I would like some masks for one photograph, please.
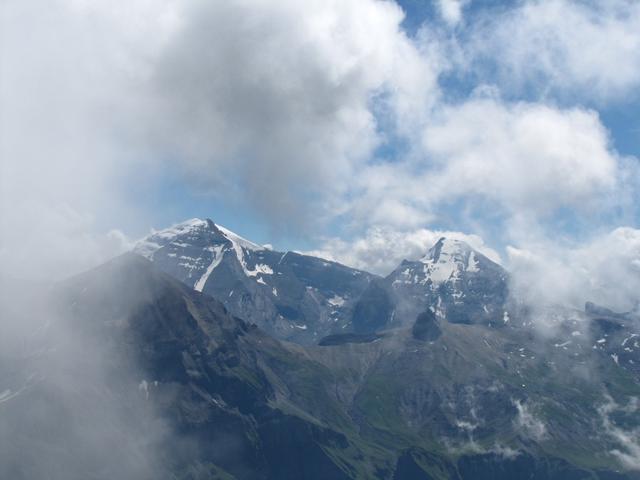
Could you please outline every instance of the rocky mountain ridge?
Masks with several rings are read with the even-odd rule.
[[[304,344],[313,344],[331,333],[349,331],[353,306],[374,275],[333,262],[291,251],[279,252],[256,244],[241,237],[209,220],[192,219],[167,229],[156,232],[137,243],[133,251],[151,260],[162,270],[195,289],[219,299],[231,313],[257,325],[278,338]]]

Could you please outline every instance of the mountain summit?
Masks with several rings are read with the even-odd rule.
[[[135,246],[134,251],[152,261],[157,267],[198,291],[206,293],[220,300],[232,314],[255,324],[278,338],[311,345],[330,334],[349,330],[353,306],[374,275],[326,260],[289,251],[279,252],[254,243],[215,223],[211,219],[192,219],[163,230],[155,232],[142,240]]]
[[[376,330],[412,324],[423,311],[432,310],[437,317],[453,323],[477,323],[502,324],[508,317],[506,306],[508,295],[508,273],[500,266],[462,241],[443,237],[438,240],[421,259],[414,261],[405,260],[385,278],[372,282],[355,309],[354,326],[361,331]],[[375,307],[371,308],[371,302],[375,302]]]
[[[457,280],[463,272],[478,272],[480,267],[475,251],[467,244],[463,241],[442,237],[438,241],[419,261],[425,265],[423,282],[429,280],[434,287],[443,283]]]

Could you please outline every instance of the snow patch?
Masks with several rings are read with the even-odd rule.
[[[326,301],[331,305],[335,307],[340,307],[344,305],[345,301],[345,299],[340,296],[336,294],[331,298]]]
[[[473,251],[469,254],[466,271],[474,273],[479,271],[479,263],[475,256],[475,252]]]
[[[252,277],[256,276],[259,274],[269,275],[273,275],[273,271],[271,267],[269,265],[263,264],[256,264],[255,266],[255,270],[248,270],[244,264],[243,266],[245,269],[245,274]]]
[[[202,292],[205,285],[210,276],[213,271],[220,263],[224,255],[224,245],[218,245],[220,246],[209,247],[210,252],[211,251],[213,258],[210,264],[205,272],[197,282],[195,283],[194,288],[197,291]]]

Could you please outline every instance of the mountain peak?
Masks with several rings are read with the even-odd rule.
[[[134,248],[134,252],[147,258],[151,259],[156,251],[165,246],[172,243],[183,246],[191,243],[199,238],[206,243],[215,242],[213,243],[227,242],[237,250],[241,248],[254,251],[263,250],[263,247],[246,239],[226,228],[215,223],[210,219],[191,218],[161,230],[152,230],[151,234],[137,242]]]
[[[226,238],[234,244],[237,244],[246,249],[251,250],[264,250],[264,247],[248,240],[242,237],[231,231],[226,228],[216,224],[213,224]]]
[[[428,251],[425,256],[419,260],[423,263],[436,263],[444,261],[445,262],[450,259],[455,260],[461,260],[474,250],[465,242],[454,238],[441,237]]]
[[[174,241],[179,238],[192,235],[200,230],[206,230],[210,229],[209,221],[196,218],[192,218],[176,224],[161,230],[152,230],[151,234],[138,241],[135,246],[133,251],[138,254],[146,258],[151,259],[154,253],[165,245]]]

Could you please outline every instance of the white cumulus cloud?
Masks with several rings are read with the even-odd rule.
[[[622,100],[629,95],[634,95],[640,83],[640,4],[633,0],[611,0],[604,2],[588,2],[565,0],[529,0],[500,14],[494,13],[475,27],[475,32],[469,35],[469,43],[465,47],[467,58],[484,62],[489,60],[493,68],[497,67],[501,84],[519,91],[525,90],[536,92],[543,97],[551,93],[594,101]]]

